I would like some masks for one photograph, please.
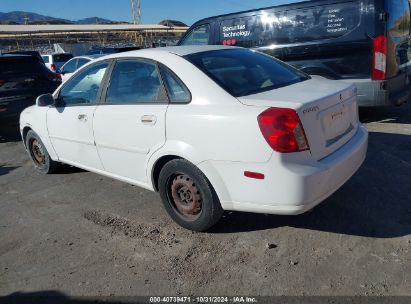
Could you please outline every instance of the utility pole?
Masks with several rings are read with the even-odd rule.
[[[132,9],[132,13],[133,23],[136,24],[140,24],[141,22],[141,0],[131,0]]]

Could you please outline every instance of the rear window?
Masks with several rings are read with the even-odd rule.
[[[45,63],[49,63],[49,56],[42,56],[42,58],[44,62]]]
[[[223,50],[210,51],[192,54],[185,56],[185,58],[201,70],[229,93],[235,97],[245,96],[270,90],[286,86],[309,79],[309,76],[293,68],[270,56],[254,51],[243,49],[227,49]]]
[[[17,76],[34,75],[43,73],[46,69],[45,66],[37,60],[26,58],[9,58],[5,60],[0,59],[0,74],[2,77],[13,76]]]
[[[74,57],[70,54],[55,54],[57,55],[52,55],[53,57],[53,61],[56,62],[65,62],[69,60]]]
[[[247,47],[252,47],[267,46],[273,44],[286,44],[336,38],[347,34],[354,30],[360,23],[361,8],[359,1],[328,5],[316,6],[299,9],[279,11],[275,9],[269,9],[261,13],[240,18],[236,18],[222,21],[220,25],[220,44],[237,45]]]

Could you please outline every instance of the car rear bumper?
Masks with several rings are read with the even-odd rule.
[[[34,96],[29,98],[17,99],[10,101],[4,101],[0,100],[0,120],[18,118],[21,112],[26,108],[34,104],[35,100]]]
[[[357,102],[360,107],[385,106],[394,105],[400,105],[408,101],[411,95],[410,87],[404,87],[403,91],[397,94],[390,94],[390,92],[387,88],[387,81],[379,81],[368,79],[352,79],[348,80],[344,80],[342,81],[353,83],[357,86]]]
[[[304,161],[297,155],[284,155],[280,157],[275,153],[269,162],[257,164],[233,162],[210,162],[215,170],[209,170],[210,167],[205,164],[199,166],[209,178],[219,196],[223,209],[228,210],[258,213],[293,215],[304,213],[319,204],[341,187],[360,167],[366,156],[368,144],[368,131],[361,126],[354,137],[345,145],[327,157],[319,161]],[[265,176],[264,180],[251,179],[244,177],[244,171],[262,172]]]

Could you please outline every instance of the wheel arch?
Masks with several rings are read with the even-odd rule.
[[[189,162],[198,168],[205,176],[210,183],[217,195],[224,209],[224,203],[231,200],[229,192],[221,176],[216,168],[212,164],[212,162],[208,161],[199,162],[194,162],[188,158],[174,154],[167,155],[163,155],[155,161],[151,171],[151,178],[152,184],[154,191],[159,192],[158,183],[159,175],[163,167],[169,162],[175,159],[180,159],[185,160]]]
[[[163,167],[169,162],[175,159],[185,159],[185,158],[175,155],[164,155],[157,159],[154,164],[151,171],[151,179],[154,190],[157,192],[159,191],[158,185],[158,181],[160,173]]]
[[[24,146],[27,148],[26,143],[26,139],[27,135],[30,130],[33,130],[31,126],[27,126],[27,124],[22,130],[22,137]]]

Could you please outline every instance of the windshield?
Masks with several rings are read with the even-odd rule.
[[[309,79],[309,76],[286,64],[270,56],[254,51],[243,49],[225,49],[191,54],[184,57],[202,71],[229,93],[235,97],[245,96],[262,92],[286,86]]]

